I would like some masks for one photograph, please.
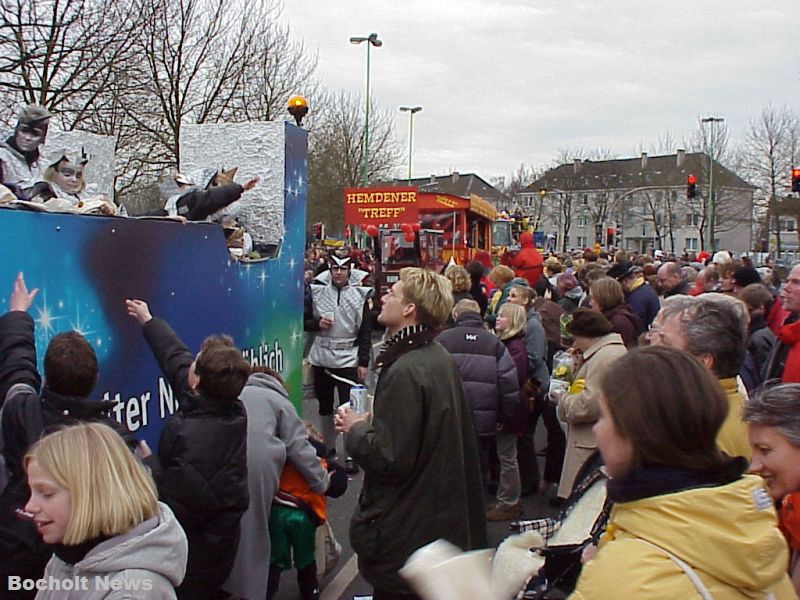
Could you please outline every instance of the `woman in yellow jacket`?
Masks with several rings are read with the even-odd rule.
[[[781,600],[796,597],[786,571],[789,550],[778,528],[774,506],[759,476],[742,474],[747,466],[745,458],[729,458],[716,446],[716,435],[727,415],[727,404],[723,393],[708,371],[688,354],[670,347],[637,348],[614,363],[603,376],[599,398],[600,417],[594,428],[598,446],[609,474],[608,496],[615,503],[606,533],[602,536],[596,555],[585,564],[572,599],[680,599],[697,598],[723,600],[759,598]]]

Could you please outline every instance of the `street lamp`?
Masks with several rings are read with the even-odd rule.
[[[402,112],[409,112],[409,140],[408,163],[408,182],[410,186],[412,175],[412,167],[413,121],[414,114],[422,110],[422,106],[407,107],[409,106],[402,106],[398,109]]]
[[[707,244],[712,253],[716,250],[714,236],[715,206],[713,184],[713,173],[714,159],[713,155],[714,135],[715,134],[714,127],[715,124],[724,122],[724,118],[716,117],[709,117],[700,119],[702,124],[710,123],[711,127],[711,134],[709,140],[709,159],[710,163],[709,176],[709,196],[706,208],[706,236]]]
[[[369,130],[370,90],[370,46],[381,47],[383,43],[378,37],[378,33],[372,33],[366,37],[350,37],[350,43],[356,45],[366,42],[367,51],[366,70],[366,92],[365,115],[365,125],[363,162],[362,185],[366,187],[368,183],[368,167],[369,145]]]

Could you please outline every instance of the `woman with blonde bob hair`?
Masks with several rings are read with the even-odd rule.
[[[796,597],[786,572],[788,548],[777,526],[775,508],[760,476],[744,473],[748,462],[742,457],[728,457],[717,447],[717,435],[729,411],[725,395],[710,371],[688,353],[669,347],[636,348],[610,365],[602,375],[598,400],[600,415],[593,431],[609,477],[607,492],[613,507],[608,525],[594,557],[585,564],[572,599],[663,598],[787,599]]]
[[[102,423],[84,423],[58,430],[44,437],[29,450],[23,461],[31,494],[25,507],[46,544],[52,545],[54,553],[45,570],[44,581],[69,582],[78,571],[92,575],[69,587],[49,584],[38,592],[36,599],[77,598],[94,600],[119,595],[118,589],[127,590],[131,597],[152,598],[176,598],[174,588],[183,580],[188,550],[186,537],[176,518],[165,504],[159,503],[154,482],[114,430]]]

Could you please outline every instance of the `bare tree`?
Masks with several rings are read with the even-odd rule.
[[[507,195],[513,198],[519,193],[542,175],[542,170],[533,167],[521,162],[517,169],[512,175],[511,179],[506,185],[504,179],[498,189]]]
[[[317,56],[308,54],[303,44],[292,41],[289,28],[280,24],[276,18],[263,19],[261,29],[256,36],[244,72],[245,85],[239,86],[230,111],[232,118],[243,121],[267,121],[281,119],[287,116],[285,111],[288,99],[294,94],[301,94],[308,100],[313,114],[322,99],[318,84],[313,78],[318,62]],[[315,117],[311,116],[307,122],[312,123]]]
[[[775,232],[777,243],[776,251],[781,252],[781,246],[778,204],[790,189],[790,170],[798,161],[798,138],[800,138],[800,128],[797,115],[785,106],[778,108],[768,105],[762,109],[760,116],[750,123],[746,132],[741,154],[742,166],[751,182],[759,188],[758,198],[762,209],[766,210],[768,227],[767,232]]]
[[[184,123],[218,122],[232,118],[241,106],[242,91],[248,82],[245,78],[256,59],[265,53],[254,51],[273,18],[279,14],[279,7],[269,2],[245,5],[225,0],[158,0],[151,18],[146,23],[140,51],[145,60],[146,90],[157,101],[159,118],[152,119],[152,113],[129,112],[139,128],[164,148],[175,166],[180,162],[180,130]]]
[[[116,69],[123,69],[133,57],[133,47],[140,34],[142,17],[146,17],[148,6],[135,0],[123,2],[115,0],[4,0],[0,6],[0,87],[18,102],[41,104],[56,115],[67,130],[79,125],[93,109],[96,100],[112,79]]]
[[[309,189],[308,222],[323,221],[333,230],[343,231],[343,189],[361,185],[364,136],[363,102],[357,95],[341,92],[323,100],[312,131],[309,155]],[[393,171],[402,164],[402,154],[395,140],[393,126],[394,120],[392,112],[380,110],[373,101],[370,111],[370,136],[368,174],[369,182],[390,178]]]

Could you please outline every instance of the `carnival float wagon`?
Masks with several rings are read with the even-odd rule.
[[[228,333],[251,363],[274,368],[287,381],[293,402],[301,402],[304,222],[306,206],[307,134],[302,128],[282,122],[186,126],[181,136],[181,172],[236,163],[239,168],[237,182],[258,174],[260,183],[230,208],[259,246],[269,248],[272,257],[258,260],[238,260],[229,253],[221,226],[214,223],[183,223],[173,220],[37,212],[16,208],[0,208],[0,290],[0,310],[5,311],[15,275],[22,270],[29,287],[40,290],[29,313],[33,316],[40,370],[45,347],[58,332],[77,330],[91,342],[98,356],[100,376],[92,397],[117,402],[111,415],[155,448],[163,421],[176,411],[177,401],[145,342],[139,325],[126,314],[125,299],[138,297],[149,303],[153,315],[165,318],[193,351],[208,334]],[[68,131],[63,139],[53,135],[47,143],[97,144],[99,136]],[[96,167],[94,175],[111,187],[114,169]]]

